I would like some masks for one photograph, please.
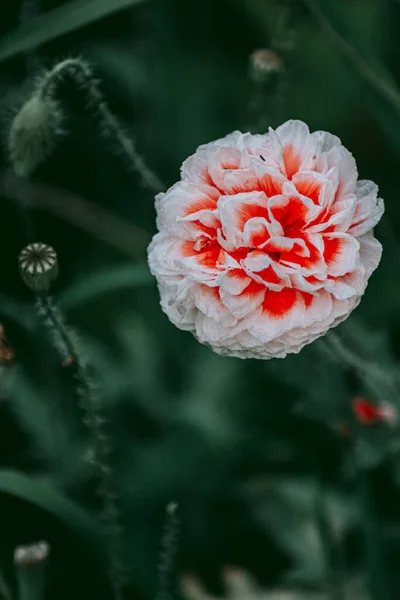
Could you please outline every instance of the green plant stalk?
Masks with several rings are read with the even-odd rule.
[[[171,575],[173,568],[174,559],[177,551],[179,523],[179,519],[177,515],[178,505],[171,501],[166,508],[166,520],[163,537],[162,537],[160,558],[159,563],[159,574],[158,591],[156,596],[156,600],[169,600],[170,596],[169,589]]]
[[[60,312],[48,296],[37,296],[37,305],[40,315],[46,318],[54,336],[59,338],[58,348],[63,357],[72,359],[79,385],[78,390],[84,415],[83,421],[91,438],[93,455],[90,462],[97,468],[100,480],[100,485],[97,492],[103,503],[103,515],[109,540],[110,576],[114,596],[114,600],[122,600],[123,579],[122,548],[122,533],[116,495],[113,488],[113,482],[112,469],[109,463],[109,456],[111,452],[110,440],[104,426],[105,422],[101,414],[96,395],[96,391],[86,362],[80,351],[79,345],[74,334],[66,325]]]
[[[286,66],[284,64],[286,56],[294,47],[294,39],[296,32],[294,25],[292,0],[278,0],[274,9],[276,22],[270,45],[270,49],[275,52],[282,61],[282,66],[281,71],[271,72],[265,81],[255,81],[251,82],[252,91],[250,95],[248,110],[249,115],[246,130],[256,133],[263,131],[267,131],[272,122],[276,121],[279,114],[280,110],[284,104],[289,84],[289,78]]]
[[[340,554],[326,506],[324,490],[324,486],[318,473],[317,475],[315,501],[315,512],[321,543],[325,558],[328,592],[330,600],[345,600],[343,570],[340,558]]]
[[[396,111],[400,112],[400,92],[390,80],[387,75],[377,73],[364,57],[357,51],[355,47],[339,33],[326,16],[324,12],[320,7],[318,0],[302,0],[321,27],[335,44],[340,51],[360,74],[367,83],[390,104]]]
[[[86,62],[77,58],[65,60],[59,63],[51,70],[46,73],[40,81],[37,93],[45,100],[55,101],[59,86],[69,79],[73,81],[77,88],[83,90],[87,101],[87,107],[95,116],[99,124],[102,135],[115,144],[115,154],[123,160],[129,170],[135,169],[140,175],[145,186],[154,192],[161,192],[165,187],[158,177],[147,165],[137,150],[133,140],[124,133],[117,119],[111,111],[101,93],[97,81],[94,77],[90,67]]]
[[[371,486],[370,474],[367,470],[359,469],[356,464],[356,474],[358,486],[358,494],[362,508],[362,524],[364,544],[364,557],[365,569],[369,582],[369,589],[373,600],[390,600],[390,596],[386,574],[384,566],[385,564],[383,553],[382,543],[379,525],[377,521],[372,489]]]
[[[18,569],[18,591],[17,595],[19,600],[43,600],[44,584],[43,567],[34,567],[26,567]]]
[[[19,178],[10,170],[0,173],[0,191],[7,198],[15,200],[20,204],[51,213],[71,224],[82,229],[90,235],[108,245],[129,258],[142,258],[146,248],[151,240],[151,234],[117,215],[113,212],[72,193],[41,183],[29,181]],[[38,236],[30,236],[28,241],[35,241]]]
[[[16,569],[17,573],[17,596],[18,600],[43,600],[45,587],[45,563],[30,565],[28,566],[18,565]]]

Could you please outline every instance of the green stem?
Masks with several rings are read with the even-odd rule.
[[[43,600],[44,596],[44,570],[42,565],[37,566],[21,567],[17,569],[18,590],[17,594],[18,600]]]
[[[369,582],[369,587],[373,600],[389,600],[390,596],[388,586],[384,565],[385,565],[385,559],[383,555],[382,541],[380,532],[380,528],[375,509],[373,489],[371,483],[371,476],[369,471],[356,468],[358,484],[358,494],[362,508],[362,522],[364,546],[364,555],[365,569]]]
[[[82,89],[86,96],[88,108],[92,110],[100,125],[101,133],[115,144],[116,154],[125,160],[128,169],[134,168],[140,174],[145,185],[154,192],[161,192],[165,187],[158,177],[146,164],[144,160],[138,152],[132,139],[125,135],[117,119],[111,111],[103,97],[103,96],[88,64],[81,59],[75,58],[62,61],[45,74],[39,85],[38,93],[45,99],[54,101],[59,86],[70,78],[76,85],[78,89]]]
[[[316,0],[302,0],[316,20],[342,53],[363,77],[365,81],[399,112],[400,110],[400,92],[390,82],[387,78],[379,75],[364,58],[335,28],[326,16]]]
[[[324,485],[318,476],[315,503],[315,508],[321,543],[325,557],[328,593],[331,600],[345,600],[343,569],[340,550],[338,546],[332,526],[330,517],[327,510]]]
[[[173,564],[177,549],[177,543],[179,524],[179,520],[177,514],[178,506],[175,502],[171,502],[167,505],[166,512],[166,521],[161,546],[161,551],[159,565],[159,574],[158,591],[156,596],[156,600],[169,600],[170,596],[169,589],[171,574],[173,568]]]
[[[27,546],[21,546],[16,548],[14,555],[14,562],[16,570],[17,580],[17,594],[18,600],[43,600],[45,593],[45,572],[46,562],[48,555],[48,546],[46,542],[40,542]]]
[[[79,382],[79,393],[84,414],[83,421],[91,438],[93,457],[90,462],[98,469],[100,485],[97,491],[103,503],[103,516],[106,524],[110,547],[110,576],[115,600],[123,600],[123,575],[121,530],[117,500],[113,487],[112,468],[109,463],[109,457],[111,450],[109,437],[104,427],[105,422],[102,416],[95,389],[87,363],[81,353],[78,343],[74,334],[65,324],[61,313],[47,296],[40,296],[36,299],[39,311],[47,320],[55,338],[58,338],[57,346],[64,358],[69,357],[76,370],[76,375]]]

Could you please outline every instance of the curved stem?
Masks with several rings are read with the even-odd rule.
[[[309,10],[338,48],[361,74],[366,81],[399,112],[400,110],[400,92],[388,81],[379,75],[362,56],[357,51],[333,26],[319,6],[317,0],[303,0]]]
[[[124,159],[129,169],[133,168],[140,174],[145,185],[154,192],[161,192],[165,187],[159,178],[147,165],[138,152],[133,141],[123,131],[117,119],[108,106],[99,89],[98,83],[93,76],[91,69],[86,62],[78,58],[63,60],[44,75],[39,84],[38,93],[45,99],[54,101],[59,86],[69,78],[85,93],[87,100],[87,105],[99,121],[101,133],[115,143],[115,148],[117,155]]]
[[[385,558],[383,554],[381,530],[381,526],[378,522],[376,514],[374,499],[374,491],[370,480],[371,478],[370,472],[356,467],[356,476],[358,480],[358,494],[363,513],[362,518],[364,545],[364,558],[367,576],[368,576],[370,592],[373,600],[386,600],[390,597],[385,569]]]

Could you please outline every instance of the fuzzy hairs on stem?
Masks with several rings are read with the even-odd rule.
[[[98,397],[96,384],[92,376],[92,372],[79,338],[73,329],[66,324],[62,313],[49,295],[49,291],[58,274],[58,262],[56,253],[53,248],[40,242],[36,242],[24,248],[19,255],[19,269],[23,282],[36,294],[36,305],[37,313],[48,330],[54,347],[59,354],[64,365],[72,365],[77,383],[76,391],[83,414],[82,421],[88,433],[90,442],[90,453],[89,462],[96,469],[99,483],[96,491],[102,503],[102,516],[108,537],[109,545],[110,578],[113,591],[114,600],[123,600],[124,568],[122,557],[122,531],[117,497],[115,493],[113,471],[110,461],[112,447]]]
[[[165,186],[148,166],[138,152],[134,143],[123,131],[117,119],[108,106],[99,88],[98,82],[94,77],[91,69],[87,62],[80,58],[71,58],[60,62],[38,78],[33,93],[16,116],[12,124],[8,141],[9,155],[15,171],[18,175],[26,177],[34,171],[51,153],[61,135],[65,133],[62,126],[64,118],[58,93],[60,86],[69,80],[85,95],[87,110],[91,112],[97,121],[102,136],[110,141],[113,151],[124,163],[128,169],[138,172],[144,185],[154,192],[162,191]]]

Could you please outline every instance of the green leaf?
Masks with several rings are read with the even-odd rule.
[[[135,265],[127,265],[112,269],[106,269],[86,277],[76,283],[67,290],[59,299],[60,306],[65,310],[75,309],[86,302],[91,301],[101,295],[119,291],[128,288],[135,288],[154,284],[154,279],[149,272],[147,264],[143,262]]]
[[[118,11],[143,2],[143,0],[73,0],[39,16],[23,24],[13,32],[3,38],[0,44],[0,61],[4,61],[20,53],[28,51],[52,40]]]
[[[41,509],[60,520],[64,525],[87,543],[97,557],[101,557],[106,546],[98,522],[94,519],[84,510],[70,500],[51,484],[49,480],[43,477],[31,477],[15,471],[0,470],[0,494],[13,496]]]

